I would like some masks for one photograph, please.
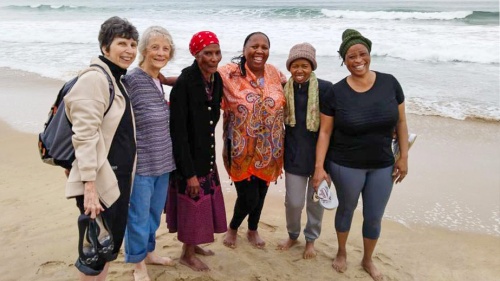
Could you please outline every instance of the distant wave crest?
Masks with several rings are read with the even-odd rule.
[[[465,21],[472,24],[499,24],[499,12],[492,12],[474,11],[473,13],[464,18]]]
[[[197,14],[240,15],[244,17],[271,18],[309,19],[326,18],[331,18],[362,19],[367,20],[371,19],[378,20],[435,20],[446,21],[457,20],[472,24],[499,24],[499,12],[471,11],[450,11],[446,12],[442,11],[430,12],[398,10],[388,11],[367,11],[341,10],[322,8],[277,7],[253,7],[243,6],[238,8],[215,9],[211,8],[207,9],[188,9],[188,12]],[[0,9],[8,9],[20,11],[36,11],[53,12],[64,11],[87,10],[96,10],[96,8],[91,8],[86,6],[58,5],[39,4],[37,5],[13,5],[2,7]],[[160,10],[172,10],[172,7],[161,4],[157,4],[155,7]],[[100,11],[110,9],[104,6],[98,9]],[[116,6],[111,9],[116,11]]]
[[[40,4],[38,5],[10,5],[3,8],[6,9],[22,11],[22,10],[29,11],[59,11],[78,10],[82,10],[88,8],[84,6],[61,5],[52,5]]]
[[[377,20],[421,20],[444,21],[462,21],[472,24],[499,24],[499,12],[471,11],[450,11],[446,12],[442,11],[436,12],[408,11],[394,10],[396,11],[364,11],[344,10],[313,8],[253,8],[243,7],[235,9],[208,9],[198,10],[197,12],[202,14],[237,15],[262,18],[286,18],[313,19],[320,18],[359,19],[368,20],[372,19]]]
[[[496,20],[498,24],[499,12],[466,11],[435,12],[402,11],[362,11],[340,10],[336,10],[322,9],[322,13],[328,17],[356,19],[374,19],[397,20],[474,20],[479,19]]]

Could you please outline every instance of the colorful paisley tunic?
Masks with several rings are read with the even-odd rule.
[[[222,100],[224,137],[223,159],[226,170],[233,181],[240,181],[248,178],[253,175],[267,182],[275,181],[282,172],[283,163],[284,117],[285,96],[282,84],[286,83],[286,76],[273,66],[266,63],[263,79],[258,79],[245,64],[247,76],[242,76],[237,64],[231,63],[222,67],[218,70],[223,80],[224,95]]]

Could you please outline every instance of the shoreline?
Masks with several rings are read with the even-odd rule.
[[[44,91],[46,95],[36,97],[40,104],[46,104],[47,109],[43,109],[47,111],[51,104],[55,99],[59,90],[66,81],[65,79],[49,77],[33,72],[7,67],[0,67],[0,85],[6,86],[5,92],[8,93],[10,88],[23,86],[18,79],[21,78],[28,80],[32,83],[39,83],[54,90],[50,91]],[[409,99],[407,106],[407,114],[424,117],[436,117],[461,121],[473,121],[493,123],[500,123],[500,116],[496,119],[492,117],[484,117],[476,116],[473,114],[462,119],[449,116],[439,115],[434,112],[426,114],[413,112],[409,113],[416,102]],[[22,124],[22,121],[10,120],[8,115],[0,111],[0,119],[9,119],[7,123],[22,125],[27,128],[21,130],[27,132],[36,132],[34,124]],[[333,79],[338,78],[342,79],[343,75],[337,77],[339,73],[335,72],[335,77],[329,77],[332,75],[321,74],[322,79]],[[168,71],[163,71],[166,76],[174,76],[181,73],[171,73]],[[37,116],[41,116],[39,112],[41,108],[32,108],[37,115]],[[164,86],[167,94],[170,91],[170,87]],[[402,82],[409,77],[401,77]],[[70,78],[74,77],[77,73],[76,71]],[[500,107],[500,100],[496,106]],[[426,111],[423,107],[420,110]],[[384,72],[383,67],[380,71]],[[286,72],[283,72],[287,75],[290,75]],[[411,92],[411,89],[406,89],[410,92]],[[45,111],[43,115],[47,115]]]

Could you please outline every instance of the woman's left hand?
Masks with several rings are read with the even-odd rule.
[[[400,157],[396,162],[394,166],[394,169],[392,175],[393,182],[397,184],[398,183],[402,182],[403,178],[404,179],[408,172],[408,158],[402,157]]]
[[[187,179],[186,195],[194,199],[199,197],[201,188],[200,187],[199,182],[196,176]]]

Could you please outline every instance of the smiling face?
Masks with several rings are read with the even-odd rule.
[[[195,55],[195,58],[202,73],[204,77],[208,80],[211,74],[216,73],[218,65],[222,58],[220,47],[218,44],[210,44]]]
[[[128,39],[120,37],[115,37],[109,47],[107,51],[104,45],[101,49],[105,57],[115,64],[121,68],[126,69],[132,64],[136,57],[137,53],[137,42],[133,39]]]
[[[148,44],[143,54],[144,60],[141,65],[144,69],[151,70],[154,72],[159,72],[161,68],[165,67],[170,59],[170,56],[172,49],[170,42],[166,38],[162,36],[155,36],[150,39]]]
[[[312,67],[310,61],[306,59],[301,58],[294,60],[290,65],[290,72],[294,81],[297,83],[303,83],[307,81],[309,79],[312,72]]]
[[[344,62],[351,75],[356,76],[363,76],[369,72],[369,68],[371,60],[370,54],[366,46],[362,44],[357,44],[350,47],[347,52],[345,58]]]
[[[269,56],[269,48],[270,50],[269,42],[266,36],[258,33],[251,36],[248,41],[244,47],[244,55],[246,59],[246,63],[249,68],[252,72],[257,73],[264,71],[265,64]]]

